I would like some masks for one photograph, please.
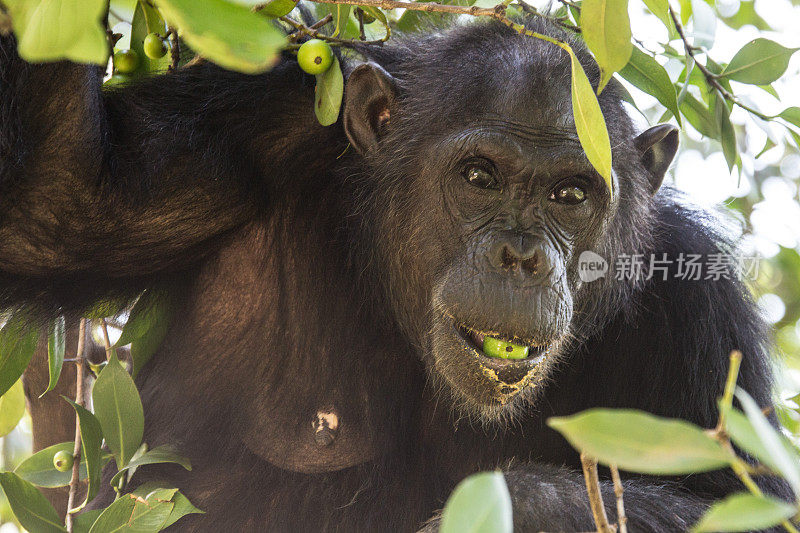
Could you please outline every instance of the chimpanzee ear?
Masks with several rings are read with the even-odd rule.
[[[679,142],[678,129],[670,124],[661,124],[647,130],[634,139],[634,144],[639,151],[642,163],[649,173],[649,179],[651,186],[651,192],[655,193],[661,185],[665,174],[677,151]]]
[[[397,93],[396,83],[393,77],[380,66],[371,62],[357,66],[352,72],[346,82],[343,119],[345,131],[354,148],[363,155],[375,148],[380,137],[386,125],[390,121]]]

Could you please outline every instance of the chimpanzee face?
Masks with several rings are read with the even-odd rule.
[[[416,236],[438,243],[440,267],[434,275],[431,298],[432,315],[431,358],[435,369],[464,399],[488,407],[503,406],[524,391],[529,391],[545,377],[570,331],[578,285],[576,251],[593,248],[602,237],[604,224],[612,199],[603,181],[586,160],[575,133],[512,120],[520,113],[463,126],[432,147],[417,179],[428,182],[415,190],[429,189],[439,205],[438,222]],[[427,205],[421,198],[410,205]]]
[[[450,73],[439,71],[438,99],[429,96],[436,81],[419,78],[402,85],[414,88],[397,100],[394,80],[379,65],[362,65],[351,74],[346,94],[345,128],[351,141],[371,165],[376,179],[372,193],[375,243],[398,322],[414,344],[418,345],[435,378],[445,381],[459,406],[485,420],[502,419],[532,397],[564,350],[571,333],[575,313],[586,294],[578,277],[578,256],[583,250],[601,250],[620,203],[584,155],[573,122],[569,90],[569,62],[565,61],[558,76],[541,75],[543,67],[529,54],[521,54],[518,64],[499,67],[467,61],[473,70],[459,68]],[[613,144],[619,149],[646,153],[666,137],[676,144],[673,128],[645,140],[641,149],[629,135],[609,124]],[[663,176],[663,170],[642,195],[652,194]],[[651,161],[637,168],[646,172],[657,157],[651,153]],[[614,173],[613,188],[619,189],[621,179]]]

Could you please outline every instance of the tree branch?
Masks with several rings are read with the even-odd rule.
[[[697,67],[703,74],[709,86],[716,90],[727,100],[754,115],[764,120],[769,121],[773,118],[747,105],[742,103],[731,93],[720,84],[718,80],[719,76],[708,70],[706,66],[697,61],[695,54],[697,50],[687,39],[684,29],[672,7],[670,7],[669,12],[678,33],[683,43],[685,51],[692,59]],[[689,83],[687,79],[684,83]]]
[[[613,533],[614,529],[610,525],[606,514],[601,492],[597,467],[597,461],[591,458],[583,452],[580,456],[590,505],[598,533]]]
[[[106,361],[110,360],[112,355],[113,349],[111,345],[108,333],[107,323],[104,317],[101,320],[101,330],[103,338],[104,346],[106,354]]]
[[[81,442],[80,421],[78,413],[76,411],[75,420],[75,433],[73,453],[73,462],[72,473],[69,486],[66,520],[65,522],[68,533],[73,533],[73,515],[69,512],[73,509],[80,480]],[[84,397],[83,384],[85,373],[85,351],[86,319],[80,320],[76,360],[76,388],[75,401],[78,405],[84,406]]]
[[[625,513],[623,497],[624,491],[618,469],[616,465],[610,465],[610,469],[613,482],[616,499],[617,513],[617,524],[619,533],[627,533],[627,518]]]

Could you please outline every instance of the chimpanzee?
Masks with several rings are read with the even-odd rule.
[[[0,308],[28,308],[42,317],[78,316],[95,302],[131,298],[144,289],[169,290],[180,306],[166,340],[136,380],[145,405],[146,443],[175,445],[196,467],[189,473],[174,465],[140,467],[130,486],[160,478],[180,488],[205,513],[181,520],[179,531],[411,531],[436,528],[436,514],[457,482],[477,471],[501,468],[513,498],[515,527],[522,531],[588,531],[593,523],[575,450],[545,425],[546,419],[596,406],[635,408],[712,427],[732,348],[745,353],[739,381],[763,407],[771,404],[767,335],[744,285],[734,277],[683,279],[673,261],[665,275],[618,276],[612,271],[592,282],[579,276],[580,255],[588,250],[612,263],[619,257],[730,253],[731,248],[709,218],[660,185],[677,148],[677,129],[663,124],[638,134],[612,85],[599,98],[613,145],[613,187],[610,191],[582,152],[571,113],[569,57],[562,49],[490,21],[477,21],[395,40],[384,47],[363,46],[341,61],[347,79],[341,120],[331,128],[318,125],[313,113],[314,83],[288,54],[266,75],[243,75],[203,63],[103,92],[99,70],[67,63],[28,66],[17,57],[12,37],[2,39],[0,67]],[[627,475],[624,496],[631,531],[687,530],[713,499],[741,488],[730,471],[666,480]],[[570,42],[595,85],[600,72],[583,45],[544,20],[528,21],[530,29]],[[611,484],[603,482],[609,516],[615,517]],[[781,495],[781,485],[764,478],[763,487]]]

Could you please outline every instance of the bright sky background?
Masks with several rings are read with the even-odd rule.
[[[740,108],[734,108],[731,117],[733,123],[746,126],[744,138],[737,132],[744,170],[741,177],[737,169],[729,172],[718,142],[705,139],[685,123],[684,133],[691,139],[708,145],[711,152],[708,156],[695,149],[682,150],[667,180],[687,193],[694,203],[707,207],[721,207],[728,199],[747,195],[755,185],[752,172],[779,164],[779,171],[763,180],[760,191],[764,199],[756,204],[750,219],[754,234],[741,243],[745,252],[772,258],[782,246],[800,250],[800,203],[797,198],[800,179],[800,156],[794,153],[786,154],[781,140],[785,131],[782,125],[768,123],[753,118]],[[717,23],[713,47],[709,51],[711,58],[718,62],[728,62],[743,45],[757,37],[765,37],[791,48],[800,47],[800,6],[793,6],[789,0],[755,0],[755,11],[776,31],[766,32],[749,25],[735,31],[721,22]],[[773,84],[780,97],[780,102],[758,87],[732,82],[732,89],[744,102],[772,116],[788,107],[800,105],[800,51],[792,59],[784,77]],[[635,37],[651,50],[659,51],[668,38],[667,30],[658,19],[646,13],[642,3],[632,0],[630,6],[631,24]],[[784,316],[785,304],[777,294],[765,294],[758,301],[768,322],[776,322]],[[655,99],[625,83],[641,109],[656,105]],[[737,12],[740,0],[717,0],[716,5],[721,14],[731,15]],[[683,66],[675,60],[664,65],[673,80],[677,78]],[[753,157],[761,151],[768,137],[777,142],[778,146],[768,151],[757,160]],[[681,41],[672,41],[676,49],[683,50]],[[800,339],[800,321],[795,328]]]

